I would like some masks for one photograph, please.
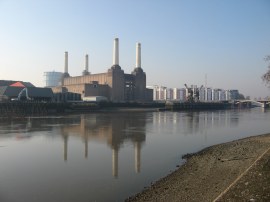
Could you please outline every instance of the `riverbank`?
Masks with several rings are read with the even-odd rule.
[[[195,154],[190,155],[186,155],[187,161],[184,165],[172,173],[156,182],[137,195],[129,198],[125,201],[240,201],[270,201],[270,134],[267,134],[243,139],[213,146],[205,149]]]
[[[156,102],[142,103],[124,103],[102,102],[98,103],[88,102],[60,102],[62,103],[54,102],[33,102],[29,101],[25,102],[13,101],[15,102],[0,102],[0,117],[8,118],[16,117],[41,116],[54,115],[58,115],[72,113],[78,113],[107,112],[118,112],[153,111],[164,111],[168,110],[173,111],[188,111],[207,110],[228,109],[231,105],[227,103],[217,102],[202,102],[192,103],[186,102],[180,103],[160,103]]]
[[[161,111],[165,109],[165,103],[115,103],[107,102],[103,103],[81,102],[61,102],[63,103],[49,102],[0,102],[0,118],[19,118],[33,116],[44,116],[53,115],[76,114],[84,113],[103,112],[119,112],[152,111]]]

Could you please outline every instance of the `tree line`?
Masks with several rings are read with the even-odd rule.
[[[267,72],[266,73],[262,75],[262,79],[266,84],[269,88],[270,86],[270,55],[266,56],[264,59],[268,64],[267,68],[268,68]]]

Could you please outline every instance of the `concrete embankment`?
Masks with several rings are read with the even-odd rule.
[[[90,103],[67,103],[65,102],[61,103],[31,102],[0,102],[0,117],[17,117],[34,116],[38,115],[39,116],[54,114],[60,114],[72,112],[91,111],[99,109],[99,108],[96,104]]]
[[[135,111],[154,111],[177,110],[182,110],[180,111],[189,110],[202,110],[225,109],[226,104],[222,103],[176,103],[170,104],[150,102],[151,103],[121,103],[103,102],[99,103],[85,102],[60,102],[62,103],[46,102],[16,101],[14,102],[0,102],[0,117],[15,117],[34,116],[38,115],[38,116],[54,114],[73,113],[79,113],[83,112],[85,113],[95,111],[109,112],[116,111],[128,112]]]
[[[169,110],[173,110],[177,111],[182,110],[180,111],[187,110],[216,110],[227,109],[231,108],[231,104],[230,104],[227,102],[167,102],[166,105],[166,109]]]
[[[135,196],[129,198],[125,201],[270,201],[270,135],[262,135],[217,145],[207,148],[195,154],[190,155],[186,155],[187,161],[184,165],[172,173],[154,183],[154,184]]]
[[[35,116],[54,115],[58,114],[71,113],[86,113],[95,111],[106,112],[111,112],[118,111],[116,112],[124,111],[122,112],[141,111],[157,111],[160,109],[165,109],[164,104],[156,103],[109,103],[111,102],[105,103],[77,102],[64,102],[60,103],[40,102],[30,102],[0,102],[0,117],[16,117]]]

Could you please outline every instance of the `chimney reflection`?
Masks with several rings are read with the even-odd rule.
[[[136,142],[134,143],[135,157],[135,171],[136,173],[140,173],[141,159],[141,144],[140,142]]]
[[[84,143],[84,155],[87,160],[88,157],[88,134],[89,133],[85,132],[84,128],[85,128],[87,123],[86,123],[85,119],[85,115],[83,113],[80,118],[80,127],[79,125],[80,129],[79,128],[78,132],[82,137],[83,135]]]
[[[118,157],[121,146],[124,142],[128,141],[132,141],[134,146],[134,152],[135,172],[139,174],[141,167],[141,149],[142,145],[145,141],[146,113],[134,113],[131,115],[127,113],[110,113],[106,114],[96,114],[82,115],[76,119],[73,119],[73,121],[62,126],[61,131],[64,141],[64,160],[67,161],[68,147],[68,138],[70,135],[81,136],[84,142],[84,154],[85,158],[88,158],[88,145],[89,141],[94,141],[106,143],[112,150],[112,175],[117,178],[118,176]]]
[[[68,149],[68,134],[66,133],[62,133],[62,136],[64,140],[64,160],[67,161],[67,159],[68,153],[67,155]]]
[[[112,151],[112,175],[117,178],[118,176],[118,148],[113,148]]]
[[[86,135],[85,142],[85,157],[87,160],[88,156],[88,135]]]

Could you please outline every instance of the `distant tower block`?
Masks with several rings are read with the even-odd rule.
[[[136,43],[136,67],[141,67],[141,44],[140,43]]]
[[[114,40],[113,58],[113,65],[119,65],[119,40],[120,39],[116,38]]]
[[[82,74],[85,75],[89,75],[90,74],[89,71],[89,58],[87,53],[85,56],[85,69]]]
[[[68,53],[66,50],[65,55],[64,68],[64,73],[63,77],[69,77],[68,68]]]

